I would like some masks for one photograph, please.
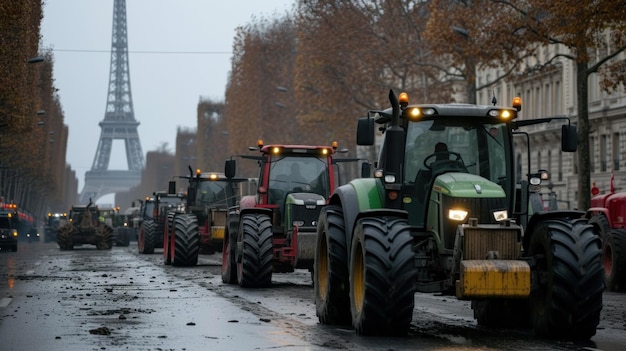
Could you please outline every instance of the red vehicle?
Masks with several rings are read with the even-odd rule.
[[[589,223],[593,225],[602,240],[602,257],[605,275],[605,284],[607,289],[611,291],[626,291],[626,192],[615,192],[612,177],[610,192],[603,194],[599,194],[599,189],[593,185],[592,192],[591,207],[587,212]]]
[[[358,159],[333,159],[337,146],[336,142],[331,146],[287,145],[265,145],[259,140],[258,146],[261,156],[243,155],[239,157],[259,162],[258,188],[256,194],[242,197],[240,205],[229,212],[222,254],[222,278],[225,283],[236,284],[245,287],[259,287],[271,285],[272,273],[293,272],[295,268],[312,270],[315,250],[317,221],[322,207],[326,205],[331,193],[340,184],[338,162],[356,162]],[[231,159],[226,161],[226,177],[233,177],[236,172],[236,161]]]

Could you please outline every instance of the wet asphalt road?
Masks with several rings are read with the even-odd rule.
[[[100,251],[89,245],[70,251],[60,251],[56,243],[21,243],[17,253],[0,251],[0,350],[416,350],[623,350],[626,346],[626,294],[605,293],[603,317],[596,336],[586,343],[535,339],[529,330],[491,330],[477,327],[468,303],[453,298],[417,293],[411,334],[404,338],[378,338],[357,336],[348,328],[318,325],[309,271],[299,271],[289,274],[274,274],[272,288],[251,290],[223,284],[220,275],[220,255],[202,255],[197,267],[181,268],[163,265],[161,254],[139,255],[134,241],[129,247],[115,247],[109,251]]]

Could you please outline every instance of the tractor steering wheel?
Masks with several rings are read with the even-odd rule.
[[[440,162],[444,163],[447,165],[456,164],[460,164],[462,169],[465,169],[465,166],[461,156],[459,153],[450,151],[443,151],[441,152],[436,152],[426,157],[423,162],[424,165],[427,169],[432,171],[434,164]],[[441,160],[431,160],[439,156],[443,156],[448,158]],[[450,155],[455,156],[450,160]],[[428,162],[431,161],[433,162]]]

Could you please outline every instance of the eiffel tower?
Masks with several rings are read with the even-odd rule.
[[[86,204],[91,200],[95,203],[97,199],[107,194],[129,190],[140,183],[142,170],[144,166],[144,157],[137,129],[139,124],[134,117],[129,72],[127,32],[126,0],[114,0],[111,60],[109,84],[107,102],[104,120],[100,122],[101,134],[91,170],[85,173],[85,185],[80,196],[80,202]],[[124,140],[128,170],[108,170],[113,140]]]

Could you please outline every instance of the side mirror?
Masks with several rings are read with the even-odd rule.
[[[236,174],[236,160],[233,159],[229,159],[225,161],[225,170],[224,172],[226,177],[229,178],[234,178]]]
[[[373,118],[365,117],[358,120],[357,131],[357,145],[373,145],[375,138],[375,122]]]
[[[562,125],[561,142],[562,142],[561,149],[564,152],[573,152],[577,151],[577,130],[575,125]]]

